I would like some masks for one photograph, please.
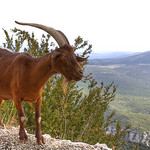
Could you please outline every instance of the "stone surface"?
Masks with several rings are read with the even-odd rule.
[[[37,144],[36,140],[35,135],[27,133],[28,137],[28,142],[20,141],[18,137],[19,129],[14,127],[5,127],[4,129],[0,129],[0,149],[2,149],[9,150],[7,149],[16,150],[36,150],[34,149],[40,150],[44,149],[45,150],[81,150],[110,150],[112,149],[108,148],[106,144],[100,144],[98,143],[94,145],[90,145],[85,143],[79,142],[72,142],[69,140],[62,140],[53,138],[49,135],[47,134],[43,135],[45,139],[46,143],[47,144],[39,145]]]

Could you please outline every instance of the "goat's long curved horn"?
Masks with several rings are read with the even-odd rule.
[[[62,36],[68,45],[70,45],[69,41],[65,34],[61,31],[57,30],[57,32],[59,32]]]
[[[64,45],[65,44],[69,44],[69,42],[67,38],[64,33],[63,33],[60,31],[58,31],[53,28],[45,26],[40,24],[30,23],[24,23],[16,21],[14,22],[21,25],[26,25],[35,27],[43,30],[50,34],[57,42],[60,47]]]

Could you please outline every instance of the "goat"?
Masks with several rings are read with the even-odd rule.
[[[24,25],[32,26],[43,30],[50,34],[57,42],[60,47],[50,53],[40,57],[36,58],[27,53],[14,53],[9,51],[4,48],[0,48],[0,110],[2,101],[7,100],[13,100],[18,113],[20,125],[19,134],[19,139],[22,140],[27,141],[28,138],[25,132],[24,126],[25,116],[22,105],[22,101],[28,102],[30,103],[34,103],[35,108],[35,112],[36,130],[35,136],[37,139],[38,144],[44,144],[45,142],[44,138],[41,133],[41,114],[42,95],[42,91],[48,79],[53,75],[57,73],[61,73],[64,77],[64,88],[68,82],[72,80],[79,81],[83,76],[83,69],[79,63],[84,61],[87,59],[75,55],[72,45],[71,47],[66,36],[62,32],[46,26],[38,24],[28,23],[23,23],[15,21],[17,24]],[[1,110],[0,113],[0,125],[3,126],[1,119]]]

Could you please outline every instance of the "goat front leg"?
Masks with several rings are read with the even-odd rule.
[[[40,97],[36,102],[34,105],[35,105],[35,114],[36,128],[36,135],[35,136],[37,139],[38,144],[40,144],[41,146],[42,143],[45,144],[45,140],[43,136],[42,137],[41,128],[41,109],[42,97]]]
[[[21,100],[22,99],[15,99],[14,101],[18,114],[20,123],[19,138],[21,140],[27,141],[28,139],[28,138],[25,132],[24,126],[25,116],[22,105]]]
[[[4,127],[4,125],[1,120],[1,105],[3,101],[3,100],[0,99],[0,126]]]

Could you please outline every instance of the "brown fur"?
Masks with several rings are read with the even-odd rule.
[[[75,56],[74,52],[72,47],[66,44],[65,45],[50,53],[41,57],[36,58],[27,53],[13,53],[3,48],[0,48],[0,107],[3,100],[13,100],[15,104],[16,108],[18,112],[20,123],[20,129],[19,134],[21,140],[27,140],[27,136],[24,129],[24,119],[25,115],[22,106],[22,101],[31,102],[29,103],[34,103],[35,107],[36,132],[36,137],[39,144],[45,143],[44,139],[41,133],[41,127],[39,119],[41,110],[42,96],[42,91],[44,86],[47,81],[53,74],[60,73],[67,79],[67,81],[73,80],[78,81],[83,77],[83,73],[82,68],[79,63],[86,59]],[[0,125],[4,125],[3,124],[0,117]]]

